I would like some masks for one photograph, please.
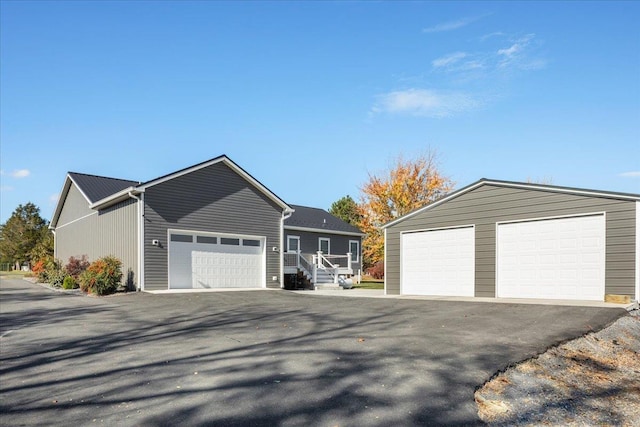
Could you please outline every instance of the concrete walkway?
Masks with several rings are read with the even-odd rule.
[[[417,300],[459,302],[491,303],[510,304],[547,305],[562,306],[585,307],[612,308],[622,308],[628,311],[638,308],[638,303],[622,304],[599,301],[573,300],[533,299],[501,298],[471,297],[439,296],[401,295],[385,295],[383,290],[361,289],[333,289],[294,291],[289,292],[307,295],[337,296],[346,297],[387,298],[392,299]]]

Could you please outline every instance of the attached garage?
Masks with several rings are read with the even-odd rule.
[[[474,227],[464,227],[410,232],[401,234],[402,255],[401,288],[403,294],[473,296],[474,292]]]
[[[217,235],[210,233],[195,233],[177,230],[169,230],[169,289],[208,289],[231,288],[252,288],[265,287],[265,264],[264,237],[229,235]]]
[[[463,296],[604,301],[607,296],[626,297],[637,301],[640,291],[640,195],[525,183],[483,179],[385,225],[385,294]]]

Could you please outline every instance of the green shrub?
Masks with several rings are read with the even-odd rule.
[[[71,276],[66,276],[63,281],[62,287],[67,290],[74,289],[78,287],[76,280]]]
[[[46,265],[43,271],[37,275],[40,282],[48,283],[55,287],[61,287],[64,279],[67,275],[66,271],[62,267],[60,261],[56,260],[50,260]]]
[[[121,261],[116,258],[111,256],[107,256],[99,259],[92,263],[80,276],[80,289],[85,292],[94,293],[98,295],[104,295],[114,293],[120,285],[122,277]]]

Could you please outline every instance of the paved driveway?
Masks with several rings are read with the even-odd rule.
[[[542,351],[553,344],[604,326],[626,313],[622,309],[329,297],[295,294],[284,291],[264,291],[166,295],[137,294],[100,298],[60,294],[20,280],[3,279],[0,285],[1,323],[0,405],[2,425],[266,425],[373,426],[438,424],[463,425],[479,423],[473,399],[474,390],[499,369]]]

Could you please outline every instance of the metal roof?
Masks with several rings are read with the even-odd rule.
[[[84,195],[88,198],[90,203],[94,203],[125,189],[139,184],[139,181],[126,180],[114,178],[92,175],[73,172],[68,172],[70,177]]]
[[[362,234],[361,230],[337,217],[322,209],[297,205],[290,205],[295,211],[291,216],[284,221],[285,228],[292,227],[307,229],[320,230],[335,231],[352,234]]]
[[[491,185],[503,187],[552,192],[567,194],[573,194],[582,196],[606,198],[611,199],[621,200],[640,201],[640,194],[605,191],[571,187],[532,183],[528,183],[481,178],[481,179],[469,185],[451,193],[435,201],[387,223],[382,226],[383,229],[389,227],[405,220],[419,213],[433,208],[447,201],[457,197],[483,185]]]

